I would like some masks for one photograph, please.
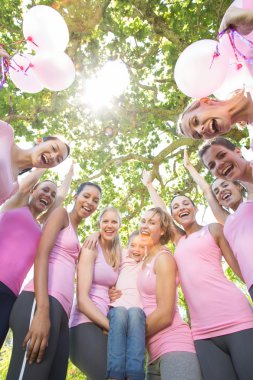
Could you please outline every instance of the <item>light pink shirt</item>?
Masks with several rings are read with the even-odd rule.
[[[253,200],[248,200],[240,204],[235,212],[227,217],[224,227],[224,234],[232,249],[234,254],[237,259],[243,276],[248,289],[253,285]]]
[[[166,353],[177,351],[182,351],[195,353],[195,350],[190,329],[188,325],[183,321],[179,313],[176,298],[175,307],[175,312],[173,320],[170,326],[166,327],[149,338],[148,341],[149,361],[152,362]],[[160,254],[158,253],[140,272],[138,279],[138,286],[143,305],[144,311],[147,316],[153,312],[157,308],[156,293],[156,275],[154,272],[155,261]]]
[[[220,249],[216,243],[207,226],[200,230],[180,239],[176,248],[175,257],[178,267],[181,285],[189,308],[191,319],[191,327],[194,340],[199,339],[204,339],[232,333],[246,329],[253,328],[253,314],[250,306],[244,294],[230,281],[225,277],[222,267],[222,255]]]
[[[89,293],[89,297],[99,310],[105,315],[107,315],[109,307],[109,296],[108,292],[110,287],[112,287],[116,283],[118,276],[118,270],[113,269],[106,261],[101,247],[102,246],[98,245],[98,253],[95,262],[94,268],[92,285]],[[83,323],[92,322],[86,315],[79,311],[76,300],[75,301],[71,312],[70,323],[70,327],[73,327]]]
[[[60,302],[69,317],[73,301],[74,291],[74,281],[76,265],[80,250],[80,245],[76,234],[69,219],[69,225],[60,231],[58,235],[53,248],[49,255],[48,272],[48,294],[56,298]],[[32,279],[23,290],[27,291],[34,291],[34,282]]]
[[[128,254],[128,250],[123,250],[122,256],[122,260],[121,265],[119,271],[119,276],[116,284],[116,288],[122,292],[122,296],[110,304],[110,306],[117,307],[119,306],[124,307],[127,309],[133,307],[138,307],[142,308],[141,298],[137,286],[137,279],[141,269],[142,265],[142,261],[138,263],[132,258]]]
[[[10,210],[0,213],[0,281],[6,285],[15,295],[18,295],[23,282],[29,270],[33,264],[41,234],[41,229],[39,225],[33,217],[28,207],[19,208]]]
[[[11,160],[11,149],[13,145],[14,141],[14,133],[12,127],[8,124],[0,120],[0,205],[4,203],[8,199],[15,193],[17,192],[18,188],[18,184],[16,179],[14,179],[13,174]]]

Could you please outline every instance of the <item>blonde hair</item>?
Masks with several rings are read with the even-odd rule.
[[[120,237],[118,232],[117,234],[113,240],[110,254],[109,259],[109,264],[115,269],[119,268],[119,267],[121,260],[121,250],[122,252],[121,246]],[[113,211],[117,216],[119,221],[119,225],[121,225],[121,218],[120,214],[118,210],[112,206],[108,206],[102,211],[99,217],[99,225],[102,221],[103,217],[105,213],[109,211]]]

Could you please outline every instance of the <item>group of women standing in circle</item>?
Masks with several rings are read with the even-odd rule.
[[[38,181],[45,170],[61,163],[70,154],[69,146],[56,137],[49,136],[29,150],[24,150],[15,145],[13,130],[7,123],[0,122],[0,202],[3,206],[0,215],[0,348],[3,343],[10,325],[13,333],[13,347],[7,380],[62,380],[66,378],[68,358],[91,380],[172,380],[253,380],[253,312],[247,298],[223,273],[222,256],[234,272],[246,285],[253,300],[253,256],[252,252],[253,184],[252,164],[242,157],[240,149],[228,140],[217,136],[228,132],[234,122],[253,122],[253,108],[251,95],[240,90],[230,99],[222,102],[207,98],[192,103],[182,114],[179,123],[180,132],[187,136],[198,139],[214,138],[199,151],[204,164],[216,178],[211,187],[194,168],[185,152],[184,165],[202,190],[219,223],[202,226],[196,221],[197,206],[185,193],[172,197],[170,213],[153,186],[150,172],[144,172],[142,180],[148,191],[155,206],[144,213],[140,220],[139,229],[130,236],[126,249],[122,249],[119,236],[121,218],[118,210],[110,206],[102,211],[99,218],[99,231],[81,247],[77,231],[79,224],[97,210],[102,193],[101,187],[91,182],[81,183],[76,192],[71,212],[60,206],[68,191],[72,175],[70,171],[59,189],[51,180]],[[177,301],[177,288],[180,283],[189,309],[191,328],[180,316]],[[21,290],[22,282],[34,263],[34,278]],[[17,175],[31,168],[37,168],[18,184]],[[176,246],[173,256],[166,246],[170,240]],[[148,351],[148,365],[145,371],[145,346]],[[77,290],[74,298],[75,275],[77,266]]]

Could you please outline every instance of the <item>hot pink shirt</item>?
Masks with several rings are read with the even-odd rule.
[[[89,297],[99,310],[105,315],[107,315],[109,307],[109,296],[108,291],[111,286],[115,285],[118,277],[118,270],[113,269],[106,261],[101,247],[99,243],[97,251],[98,253],[95,262],[94,268],[92,285],[89,293]],[[73,327],[83,323],[92,322],[87,316],[78,310],[77,304],[75,300],[71,313],[70,323],[70,327]]]
[[[0,281],[6,285],[14,294],[18,295],[23,282],[29,270],[33,264],[37,248],[41,234],[41,229],[39,225],[33,217],[28,207],[23,207],[0,213]]]
[[[253,285],[253,218],[253,202],[251,199],[240,204],[237,210],[232,214],[227,217],[224,227],[224,234],[232,249],[234,254],[237,259],[243,276],[248,289]]]
[[[137,279],[141,269],[142,265],[142,261],[138,263],[133,258],[129,257],[127,250],[123,250],[122,259],[121,265],[119,269],[119,276],[116,285],[117,289],[121,290],[122,294],[120,298],[110,304],[110,306],[116,307],[120,306],[125,308],[138,307],[142,308],[141,298],[137,286]]]
[[[191,319],[191,327],[194,340],[214,337],[232,333],[253,327],[253,314],[250,306],[246,298],[240,290],[230,281],[225,277],[222,267],[222,255],[220,249],[216,243],[207,226],[200,230],[180,239],[176,248],[175,257],[178,266],[181,285],[189,308]]]
[[[14,179],[13,174],[11,160],[11,149],[14,142],[14,133],[12,127],[8,124],[0,120],[0,205],[4,203],[8,199],[18,190],[18,184],[16,179]]]
[[[149,361],[152,362],[166,353],[177,351],[195,352],[194,346],[190,329],[188,325],[183,321],[178,311],[177,300],[175,301],[175,313],[171,325],[163,329],[152,336],[148,340]],[[140,272],[138,279],[138,286],[142,301],[145,313],[147,316],[153,312],[157,308],[156,295],[156,275],[154,272],[155,261],[160,254],[158,253]]]
[[[76,265],[80,250],[80,245],[76,234],[69,219],[69,225],[60,231],[57,237],[53,248],[49,255],[48,272],[48,294],[56,298],[60,302],[69,317],[73,301],[74,291],[74,281]],[[34,282],[32,279],[23,290],[27,291],[34,291]]]

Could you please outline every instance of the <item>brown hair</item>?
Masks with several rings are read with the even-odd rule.
[[[202,146],[199,151],[199,156],[203,163],[203,158],[204,154],[208,151],[211,146],[216,145],[222,146],[228,149],[229,150],[233,151],[236,149],[236,145],[229,140],[225,138],[221,137],[217,137],[210,140],[203,145]]]
[[[168,243],[168,241],[172,239],[173,234],[172,229],[172,225],[171,218],[169,214],[159,207],[155,207],[148,210],[146,211],[151,212],[149,211],[153,212],[153,216],[155,215],[159,215],[160,219],[160,226],[164,233],[160,238],[160,243],[163,245],[167,243]]]

